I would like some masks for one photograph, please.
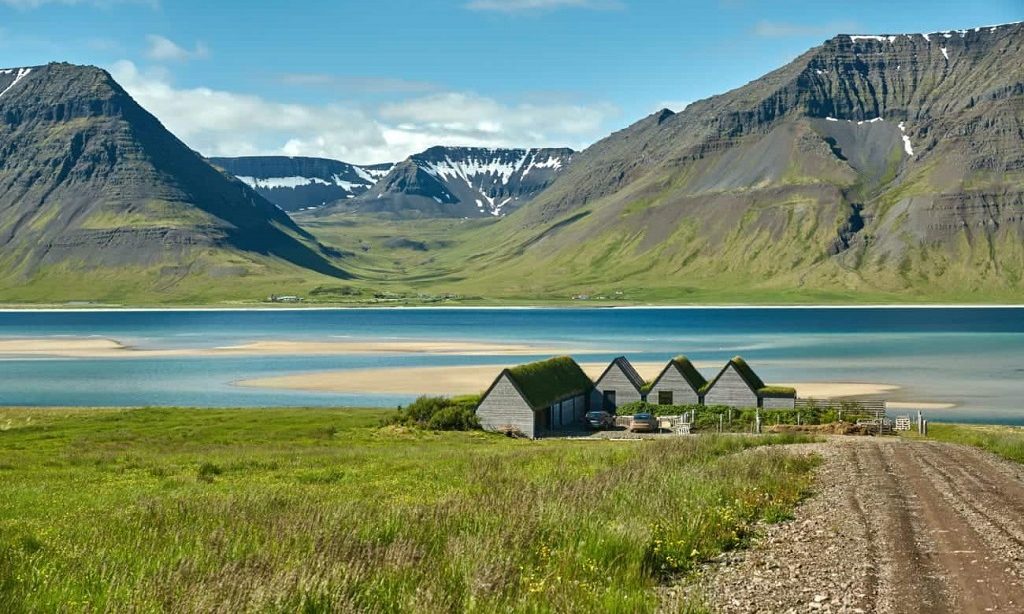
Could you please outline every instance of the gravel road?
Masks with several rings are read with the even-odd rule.
[[[674,600],[685,595],[701,594],[710,608],[720,612],[855,612],[916,613],[1024,612],[1024,468],[979,450],[956,445],[892,438],[838,437],[821,444],[794,446],[797,451],[822,454],[815,495],[798,508],[793,521],[768,527],[748,550],[725,554],[689,585],[666,591],[665,609],[674,609]]]

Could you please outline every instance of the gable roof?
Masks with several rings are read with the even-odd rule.
[[[557,401],[588,392],[593,388],[593,382],[572,358],[566,355],[545,360],[526,364],[511,368],[504,369],[484,395],[485,398],[501,378],[506,375],[530,406],[536,410],[550,405]]]
[[[711,390],[724,373],[732,366],[751,390],[760,397],[787,398],[796,397],[796,390],[792,388],[779,386],[767,386],[741,356],[735,356],[726,364],[714,379],[705,385],[704,392]]]
[[[705,386],[707,386],[708,382],[687,357],[682,354],[671,359],[654,381],[650,388],[653,389],[669,370],[674,367],[692,389],[695,392],[700,393]]]
[[[632,365],[627,358],[623,356],[619,356],[611,361],[609,365],[602,374],[595,382],[600,382],[614,367],[618,366],[630,383],[639,393],[645,385],[645,382]]]

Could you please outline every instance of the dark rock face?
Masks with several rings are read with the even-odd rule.
[[[363,195],[348,202],[336,203],[323,212],[357,211],[387,214],[404,217],[475,217],[502,216],[514,210],[544,190],[571,161],[574,152],[569,149],[504,149],[433,147],[398,164],[382,179]]]
[[[282,209],[289,212],[315,209],[335,201],[353,198],[364,193],[391,170],[394,164],[355,165],[335,160],[320,158],[275,156],[232,157],[209,158],[210,162],[252,187],[258,193]]]
[[[0,272],[25,279],[44,266],[65,265],[89,269],[101,266],[148,266],[158,263],[194,262],[201,252],[213,260],[219,251],[274,257],[331,275],[344,274],[323,257],[314,241],[282,211],[242,183],[214,168],[172,135],[101,69],[65,64],[48,65],[0,72]]]
[[[541,233],[576,210],[587,209],[590,222],[563,230],[562,245],[643,234],[642,249],[653,249],[679,229],[690,228],[704,256],[688,259],[678,274],[712,275],[727,262],[734,272],[752,263],[737,229],[747,236],[771,236],[771,245],[755,252],[759,261],[749,269],[760,281],[778,273],[766,264],[773,256],[791,263],[790,278],[811,279],[799,266],[829,269],[829,282],[857,275],[848,285],[862,285],[866,272],[888,274],[903,266],[890,285],[931,277],[926,268],[941,261],[944,270],[969,275],[953,261],[979,258],[977,265],[1005,277],[992,283],[1021,284],[1023,224],[1019,223],[1024,176],[1024,23],[927,34],[867,36],[838,35],[783,67],[733,91],[694,103],[680,113],[658,112],[576,154],[572,164],[503,231]]]

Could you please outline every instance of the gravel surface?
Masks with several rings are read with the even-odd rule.
[[[820,454],[825,459],[818,471],[815,494],[797,509],[793,521],[765,527],[750,549],[725,554],[684,585],[664,590],[664,610],[676,610],[680,599],[698,596],[715,612],[930,612],[1024,612],[1024,472],[1021,467],[976,449],[949,444],[892,438],[834,437],[824,443],[790,446],[795,452]]]

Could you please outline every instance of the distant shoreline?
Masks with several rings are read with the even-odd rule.
[[[374,305],[285,307],[263,306],[237,307],[204,306],[184,307],[98,307],[94,308],[78,307],[28,307],[22,308],[0,307],[0,313],[76,313],[99,312],[245,312],[249,311],[272,312],[329,311],[391,311],[414,310],[453,311],[486,310],[653,310],[740,310],[745,309],[776,310],[909,309],[1024,309],[1024,304],[830,304],[815,305],[809,304],[777,305],[741,304],[699,305],[690,304],[686,305],[486,305],[477,306],[457,305],[444,306],[430,305],[404,305],[386,306]]]

